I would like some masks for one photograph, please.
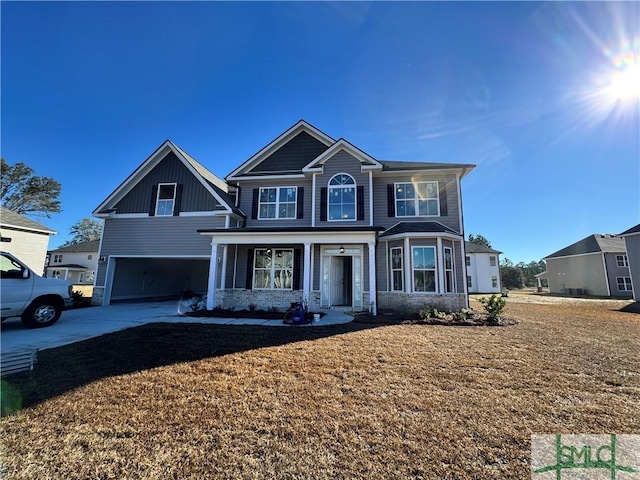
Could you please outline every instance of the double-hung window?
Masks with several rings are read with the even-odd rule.
[[[391,257],[391,291],[403,291],[403,280],[404,276],[403,267],[403,247],[394,247],[390,249]]]
[[[297,191],[297,187],[279,187],[277,188],[260,188],[259,194],[258,219],[296,219]]]
[[[629,277],[617,277],[617,283],[618,291],[632,291],[632,287],[631,278]]]
[[[619,267],[628,267],[628,259],[626,255],[616,255],[616,260],[618,268]]]
[[[155,216],[172,216],[174,212],[175,199],[176,195],[176,183],[168,184],[164,184],[160,183],[158,186],[158,191],[156,203],[156,209]]]
[[[490,262],[490,266],[495,267],[497,265],[496,258],[495,256],[490,256],[489,258]]]
[[[439,216],[439,197],[438,182],[419,182],[415,183],[395,183],[395,204],[397,217],[426,216]]]
[[[336,175],[329,180],[328,195],[328,203],[329,221],[356,220],[356,184],[353,178],[347,174],[342,173]]]
[[[412,247],[413,277],[413,290],[416,292],[436,292],[436,274],[435,247]]]
[[[272,249],[255,249],[253,289],[292,289],[293,281],[293,249]]]
[[[454,271],[453,256],[453,252],[452,248],[448,247],[444,247],[444,265],[445,273],[445,292],[449,293],[453,293],[455,289],[455,280]]]

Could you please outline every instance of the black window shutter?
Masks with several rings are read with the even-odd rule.
[[[153,185],[151,194],[149,210],[149,216],[155,216],[156,206],[157,197],[158,191],[158,185],[156,184],[157,185]]]
[[[245,288],[250,291],[252,288],[253,273],[254,249],[248,249],[247,254],[247,260],[246,279],[246,283]]]
[[[300,249],[294,249],[293,262],[293,290],[296,291],[300,290],[300,279],[302,270],[302,266],[300,260],[301,253]]]
[[[181,210],[182,198],[183,188],[184,184],[178,184],[176,187],[176,192],[174,208],[173,215],[178,217]]]
[[[363,221],[364,219],[364,186],[357,186],[357,220],[359,221]]]
[[[255,188],[254,190],[253,188],[252,210],[251,217],[253,219],[257,219],[258,215],[258,205],[259,193],[259,189]]]
[[[448,216],[447,196],[446,187],[446,183],[444,182],[439,182],[439,190],[440,212],[440,216]]]
[[[327,187],[321,187],[320,192],[320,221],[327,221]]]
[[[395,209],[395,191],[394,184],[387,184],[387,189],[388,211],[388,217],[394,217],[396,216]]]
[[[299,219],[303,219],[304,217],[304,187],[298,187],[297,190],[297,213],[296,218]]]

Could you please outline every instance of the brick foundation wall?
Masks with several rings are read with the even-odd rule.
[[[411,294],[400,292],[378,292],[378,308],[388,308],[410,310],[417,310],[429,306],[433,306],[439,310],[452,311],[458,311],[468,306],[464,294]]]
[[[101,306],[103,301],[104,295],[104,287],[95,287],[94,286],[91,300],[91,304]]]

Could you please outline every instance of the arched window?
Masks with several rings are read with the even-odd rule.
[[[349,174],[341,173],[332,177],[329,182],[328,193],[328,205],[329,221],[352,220],[356,220],[356,185],[354,179]]]

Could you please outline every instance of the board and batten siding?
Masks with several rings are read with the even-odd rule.
[[[187,212],[212,211],[221,207],[219,203],[202,184],[177,157],[173,152],[169,152],[160,162],[115,205],[117,214],[140,213],[149,213],[152,202],[155,206],[154,187],[161,183],[175,183],[179,185],[183,185],[180,211]]]
[[[210,256],[212,236],[208,235],[202,235],[197,232],[198,229],[224,228],[225,217],[202,216],[172,217],[161,216],[144,218],[109,218],[105,219],[100,256],[146,256],[155,257],[192,256],[196,257]],[[96,285],[103,286],[106,264],[99,264],[96,276]]]
[[[369,210],[369,172],[361,172],[361,163],[354,157],[342,149],[325,162],[323,168],[323,173],[316,176],[316,226],[342,226],[369,225],[371,212]],[[329,188],[329,182],[333,176],[342,173],[346,173],[353,177],[357,187],[363,187],[364,199],[356,198],[356,213],[358,202],[363,202],[364,208],[364,220],[352,220],[328,221],[328,197],[325,206],[327,214],[327,220],[321,220],[321,194],[322,188]]]
[[[458,201],[457,179],[455,175],[443,175],[423,173],[408,172],[396,172],[375,176],[374,174],[373,185],[374,211],[374,225],[389,228],[400,222],[423,221],[437,221],[456,231],[460,231],[460,215]],[[389,217],[387,185],[404,182],[432,182],[437,181],[440,186],[443,182],[446,187],[446,198],[447,216],[435,216]]]
[[[301,132],[253,168],[249,173],[284,172],[290,172],[292,171],[301,172],[303,167],[312,161],[329,148],[323,143],[316,139],[305,131]]]
[[[251,228],[273,228],[300,227],[311,226],[312,183],[310,178],[300,178],[296,179],[277,179],[249,180],[239,182],[240,188],[239,207],[246,216],[246,227]],[[281,187],[303,187],[303,211],[301,219],[253,219],[252,216],[254,190],[262,188],[278,188]]]

